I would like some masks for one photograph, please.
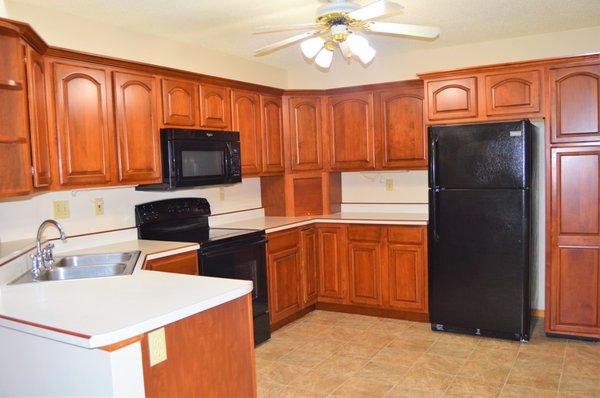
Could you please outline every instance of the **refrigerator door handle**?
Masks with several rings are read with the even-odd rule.
[[[431,205],[432,211],[432,227],[433,237],[436,242],[439,241],[438,224],[437,215],[438,201],[437,196],[439,192],[439,189],[433,187],[432,192],[432,201]]]
[[[431,140],[431,146],[431,185],[432,189],[437,189],[438,187],[437,176],[437,153],[438,139],[437,137]]]

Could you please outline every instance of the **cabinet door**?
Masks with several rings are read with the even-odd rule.
[[[84,185],[98,185],[105,184],[111,181],[112,177],[111,157],[115,151],[114,144],[114,135],[108,112],[108,72],[102,68],[80,64],[54,63],[57,127],[57,135],[59,151],[60,177],[60,183],[67,186]]]
[[[144,268],[148,270],[192,275],[198,275],[198,257],[196,251],[192,251],[170,256],[146,261]]]
[[[259,96],[257,93],[241,90],[232,90],[232,123],[234,131],[239,131],[240,135],[241,155],[242,172],[243,176],[247,176],[258,175],[262,170],[262,158],[261,149],[262,145],[261,134],[261,117]]]
[[[431,81],[426,82],[428,117],[429,120],[440,120],[470,118],[475,118],[477,115],[477,77],[466,77],[466,78]]]
[[[269,290],[271,309],[271,323],[275,323],[299,311],[301,307],[301,300],[300,289],[301,283],[300,264],[300,254],[298,246],[294,247],[272,252],[268,256]]]
[[[600,64],[593,65],[574,67],[567,67],[550,70],[549,82],[550,87],[552,141],[556,143],[565,142],[600,141]]]
[[[427,312],[427,308],[426,293],[427,295],[426,282],[426,262],[424,258],[424,246],[420,245],[389,243],[387,249],[387,263],[388,281],[389,307],[403,310]]]
[[[31,145],[33,169],[33,185],[37,188],[41,188],[48,187],[51,182],[50,149],[49,136],[49,129],[47,113],[48,108],[46,94],[46,66],[43,57],[32,49],[28,47],[27,54],[28,88],[29,94],[29,110]]]
[[[169,126],[195,126],[197,118],[196,111],[198,107],[197,92],[196,84],[191,81],[181,81],[162,78],[162,102],[163,124]]]
[[[424,107],[424,100],[422,90],[395,89],[397,90],[388,90],[377,93],[377,118],[376,131],[379,145],[376,153],[378,166],[385,169],[402,168],[427,168],[427,143],[423,117]]]
[[[205,128],[214,129],[231,130],[231,91],[228,87],[205,84],[199,84],[200,111],[200,125]]]
[[[282,111],[282,101],[280,97],[268,95],[260,95],[260,101],[262,116],[262,171],[266,173],[283,173],[284,169],[283,130]]]
[[[321,102],[319,97],[290,97],[288,101],[289,107],[290,154],[291,158],[291,170],[295,171],[318,170],[322,170],[322,143],[321,120]]]
[[[355,304],[382,305],[382,295],[381,284],[382,280],[381,269],[381,251],[379,242],[358,242],[350,241],[348,245],[349,294],[349,302]]]
[[[346,246],[345,227],[339,226],[320,226],[317,228],[318,266],[318,300],[326,302],[343,303],[347,295],[347,256]]]
[[[315,228],[311,227],[311,228],[302,229],[300,232],[300,237],[301,257],[302,265],[301,269],[302,273],[302,302],[304,307],[309,306],[316,303],[318,294],[317,249],[317,241]]]
[[[5,197],[28,194],[32,191],[31,162],[29,143],[29,133],[25,76],[25,69],[22,61],[25,55],[24,49],[19,40],[17,31],[12,35],[5,35],[3,31],[0,35],[0,84],[0,195]]]
[[[525,114],[535,114],[540,112],[541,106],[541,70],[533,70],[529,71],[525,71],[495,74],[488,74],[484,76],[485,81],[486,113],[489,116],[495,116]]]
[[[374,158],[373,97],[371,93],[354,93],[328,97],[328,124],[329,146],[332,169],[341,170],[363,170],[375,168]]]
[[[599,266],[600,238],[600,146],[577,148],[552,148],[552,198],[551,235],[552,254],[547,275],[549,290],[547,294],[547,310],[550,315],[549,332],[570,333],[599,337],[600,333],[600,270]]]
[[[156,114],[156,84],[153,76],[116,72],[113,74],[115,103],[116,130],[118,142],[119,180],[123,182],[148,183],[159,182],[162,176],[160,156],[160,141],[158,124]]]

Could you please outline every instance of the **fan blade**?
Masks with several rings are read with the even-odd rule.
[[[356,10],[349,13],[348,15],[350,18],[363,21],[399,13],[404,7],[397,3],[391,1],[385,0],[380,0],[369,4]]]
[[[253,34],[261,34],[286,31],[292,30],[313,29],[321,28],[322,26],[318,24],[314,23],[305,23],[303,24],[277,25],[273,26],[265,26],[256,28]]]
[[[440,28],[427,26],[384,22],[370,22],[366,24],[365,29],[371,32],[407,36],[425,38],[433,39],[440,35]]]
[[[254,53],[255,56],[260,56],[265,55],[292,44],[318,34],[322,32],[322,30],[313,30],[294,36],[293,36],[275,43],[268,45],[257,50]]]

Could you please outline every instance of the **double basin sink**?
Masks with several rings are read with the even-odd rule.
[[[61,258],[57,258],[52,268],[42,271],[37,278],[29,271],[25,273],[9,284],[16,284],[49,281],[57,281],[75,279],[94,278],[125,275],[132,274],[140,254],[140,250],[130,252],[65,256]]]

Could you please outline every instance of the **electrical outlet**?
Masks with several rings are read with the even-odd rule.
[[[63,200],[59,201],[53,201],[53,206],[54,218],[57,219],[66,219],[70,218],[70,208],[69,201],[67,200]]]
[[[161,328],[148,333],[148,343],[150,362],[150,366],[153,366],[166,360],[167,358],[167,351],[165,333],[165,328]]]
[[[224,187],[220,187],[219,190],[219,197],[220,201],[224,201],[225,199],[225,191]]]
[[[93,199],[94,214],[97,216],[105,215],[104,214],[104,203],[103,198],[97,198]]]
[[[394,187],[394,183],[393,179],[386,179],[386,191],[393,191]]]

